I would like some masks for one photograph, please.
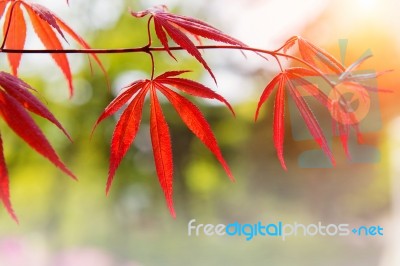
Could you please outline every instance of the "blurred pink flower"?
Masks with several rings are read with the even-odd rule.
[[[116,266],[116,265],[112,256],[103,251],[97,249],[89,248],[83,248],[81,249],[74,249],[62,252],[54,257],[53,261],[51,265],[54,266]]]
[[[49,248],[41,238],[28,238],[8,237],[6,238],[0,238],[0,266],[141,266],[141,264],[131,261],[130,262],[118,260],[110,253],[105,250],[97,249],[99,248],[84,247],[65,250],[55,254],[51,253]]]
[[[51,266],[141,266],[135,262],[121,263],[117,262],[113,256],[106,251],[100,249],[92,248],[77,248],[65,251],[64,251],[56,255],[52,260]]]
[[[0,266],[45,266],[49,264],[45,263],[48,261],[49,255],[39,239],[33,242],[35,243],[31,243],[26,240],[13,237],[0,239]]]

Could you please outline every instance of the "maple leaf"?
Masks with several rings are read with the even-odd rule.
[[[319,75],[315,71],[303,68],[290,68],[280,73],[271,80],[264,90],[259,101],[255,116],[256,121],[258,118],[260,109],[262,106],[270,96],[275,88],[277,86],[277,91],[274,102],[273,133],[273,139],[278,158],[283,169],[287,170],[283,154],[284,137],[285,133],[285,99],[286,91],[288,91],[300,113],[311,135],[321,148],[330,160],[333,165],[335,165],[335,160],[322,130],[316,118],[307,103],[303,98],[299,91],[299,87],[303,88],[317,100],[327,108],[331,108],[331,103],[329,98],[313,84],[312,84],[303,77],[308,76],[312,76]]]
[[[74,179],[77,179],[74,175],[64,164],[60,159],[38,126],[28,113],[29,111],[49,121],[59,128],[69,139],[70,137],[66,131],[51,113],[31,92],[33,89],[27,84],[13,75],[4,72],[0,72],[0,115],[10,128],[32,148],[37,152],[46,158],[65,173]],[[7,169],[3,153],[3,144],[0,136],[0,199],[13,219],[18,221],[16,216],[12,208],[9,196],[9,183]]]
[[[169,13],[167,7],[164,5],[159,5],[143,11],[135,12],[131,12],[132,16],[139,18],[150,15],[149,21],[153,19],[156,34],[161,43],[173,59],[176,59],[170,50],[167,35],[168,34],[174,42],[184,49],[198,60],[210,74],[215,81],[217,81],[212,71],[195,45],[187,35],[191,35],[199,42],[201,37],[224,43],[245,47],[246,45],[240,41],[227,35],[210,25],[200,20],[193,18]]]
[[[46,49],[53,50],[62,50],[63,47],[58,35],[67,42],[64,32],[68,34],[73,39],[81,46],[86,49],[91,48],[86,42],[65,23],[52,12],[44,6],[34,3],[30,3],[23,1],[6,0],[0,2],[0,18],[6,13],[3,28],[3,35],[4,39],[3,48],[7,49],[22,50],[25,46],[27,30],[26,20],[22,12],[24,8],[30,19],[34,30]],[[68,82],[70,93],[72,96],[73,92],[72,76],[68,59],[66,54],[61,53],[53,54],[51,56],[64,75]],[[12,73],[17,77],[22,54],[20,53],[8,53],[8,58]],[[100,67],[104,74],[106,73],[105,69],[96,54],[90,54]]]
[[[339,62],[331,55],[327,52],[311,43],[303,38],[299,36],[294,36],[287,40],[283,46],[276,50],[276,52],[281,51],[281,50],[285,53],[297,43],[299,52],[302,59],[309,64],[322,71],[322,73],[327,74],[333,73],[340,74],[345,71],[345,67]]]
[[[116,125],[111,142],[110,164],[106,190],[108,194],[116,171],[121,161],[126,154],[130,146],[133,142],[136,136],[140,126],[145,97],[149,92],[151,109],[150,116],[150,132],[157,175],[165,196],[171,215],[175,217],[172,198],[173,192],[173,167],[172,148],[169,130],[158,99],[157,91],[163,94],[170,102],[186,125],[203,143],[215,156],[222,166],[229,177],[233,180],[232,174],[226,162],[223,157],[213,133],[209,125],[199,109],[191,102],[170,88],[171,87],[197,97],[215,99],[223,103],[233,112],[233,110],[229,103],[221,96],[207,87],[194,81],[176,77],[188,71],[169,71],[151,80],[146,79],[133,82],[129,86],[125,87],[123,92],[112,101],[105,109],[98,119],[94,127],[94,130],[100,122],[115,113],[125,105],[128,104],[120,117]]]

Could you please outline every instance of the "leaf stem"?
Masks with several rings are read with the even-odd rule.
[[[273,56],[277,62],[282,73],[284,70],[280,61],[278,57],[279,56],[273,55]]]
[[[151,68],[151,80],[155,79],[154,78],[155,70],[155,62],[154,57],[152,52],[148,52],[149,56],[150,55],[152,67]]]
[[[148,41],[148,45],[146,46],[150,47],[152,43],[152,39],[150,27],[151,20],[153,19],[153,16],[149,16],[151,17],[148,20],[147,27]]]

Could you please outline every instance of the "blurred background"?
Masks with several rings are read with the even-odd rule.
[[[43,1],[38,2],[52,9],[95,48],[139,47],[146,44],[146,20],[133,19],[127,10],[142,10],[157,4],[166,4],[175,12],[202,19],[251,46],[275,50],[293,35],[301,35],[349,65],[369,50],[374,55],[361,68],[370,71],[394,70],[375,81],[380,88],[390,89],[394,92],[374,95],[375,107],[364,121],[364,143],[361,147],[353,142],[352,149],[357,151],[353,162],[347,162],[337,137],[331,136],[331,142],[338,164],[335,168],[323,167],[313,168],[313,160],[307,157],[309,151],[318,153],[317,146],[305,132],[303,122],[293,110],[287,110],[285,152],[288,171],[281,170],[272,142],[272,101],[268,101],[258,122],[254,124],[254,114],[258,99],[264,87],[276,73],[277,67],[273,60],[267,62],[249,54],[246,59],[236,51],[205,51],[204,56],[217,75],[218,88],[196,61],[182,53],[176,53],[180,61],[176,62],[163,52],[156,55],[156,72],[190,69],[194,71],[186,76],[209,85],[233,103],[237,114],[235,119],[225,107],[210,101],[196,101],[210,123],[225,157],[237,181],[231,183],[213,156],[189,131],[168,104],[162,105],[171,129],[174,158],[174,196],[177,218],[171,218],[156,176],[149,136],[148,111],[144,112],[144,117],[138,137],[120,166],[109,197],[105,196],[110,141],[117,117],[109,118],[100,125],[90,140],[90,132],[98,116],[124,85],[141,78],[149,78],[150,60],[146,54],[100,55],[107,70],[112,89],[108,92],[105,78],[97,67],[91,72],[86,56],[76,55],[69,56],[74,75],[75,95],[69,100],[67,83],[48,55],[25,55],[22,60],[21,77],[40,92],[40,96],[73,137],[73,145],[52,125],[41,120],[37,121],[63,160],[78,177],[80,182],[74,182],[29,148],[1,123],[6,159],[11,180],[11,198],[21,223],[16,225],[4,210],[0,208],[0,266],[126,266],[159,265],[290,265],[400,266],[400,180],[400,116],[398,71],[400,59],[400,19],[397,13],[400,3],[396,0],[305,0],[253,0],[177,1],[71,0],[69,8],[64,1]],[[351,226],[378,225],[384,227],[384,237],[294,237],[284,241],[274,238],[256,237],[250,242],[241,237],[188,237],[187,224],[192,218],[201,223],[225,224],[237,221],[244,223],[270,222],[339,224],[348,222]],[[31,31],[28,48],[41,48],[40,43]],[[323,122],[326,115],[320,106],[315,105],[314,111]],[[1,70],[8,69],[5,55],[1,55]],[[75,47],[72,41],[64,47]]]

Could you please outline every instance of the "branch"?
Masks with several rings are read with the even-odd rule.
[[[24,49],[20,50],[16,49],[0,49],[0,53],[10,53],[33,54],[109,54],[132,53],[146,53],[166,51],[167,49],[164,47],[153,47],[146,45],[147,46],[132,48],[101,49],[65,49],[61,50],[43,49]],[[221,49],[228,49],[232,50],[249,51],[269,55],[277,59],[277,57],[283,57],[297,61],[305,65],[315,71],[319,74],[332,86],[334,86],[330,80],[326,78],[324,73],[323,73],[312,65],[298,57],[275,51],[249,47],[242,46],[228,45],[197,45],[196,48],[204,50]],[[169,51],[174,51],[185,50],[184,48],[177,46],[173,47],[169,47]]]

